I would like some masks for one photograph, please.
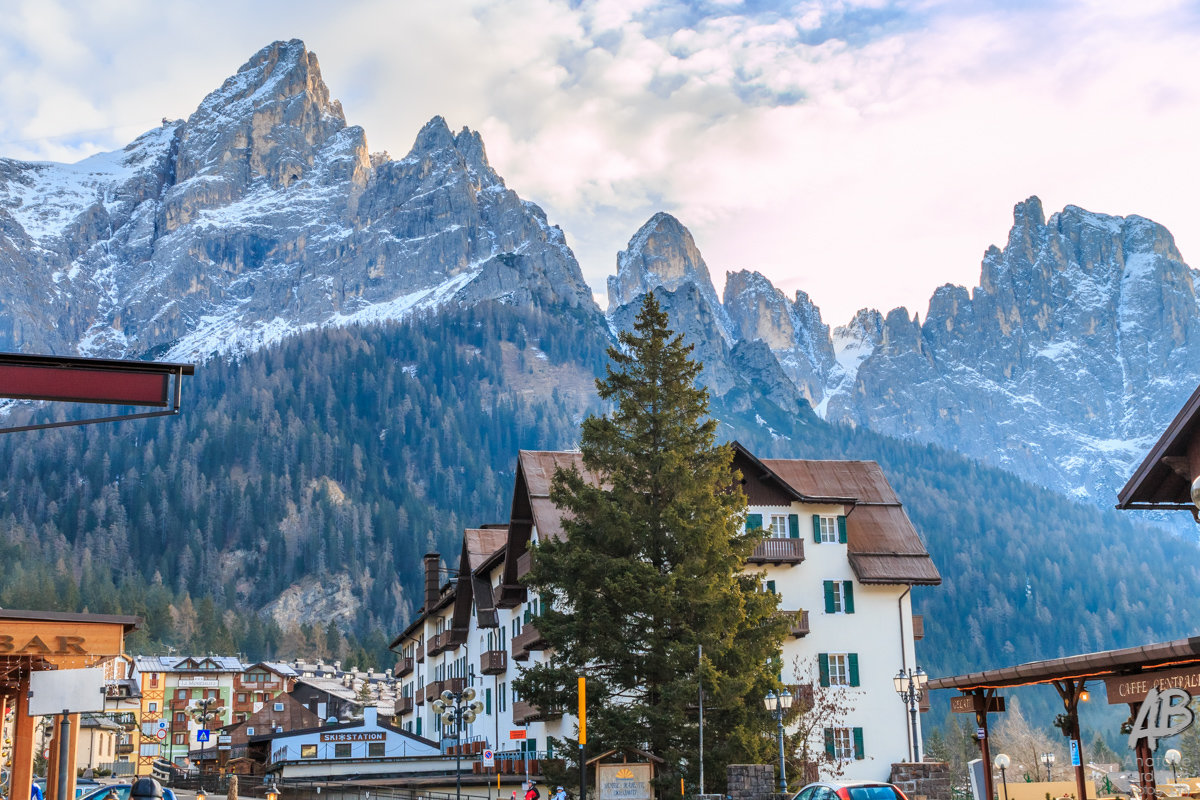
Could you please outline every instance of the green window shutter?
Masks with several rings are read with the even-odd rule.
[[[422,732],[422,720],[419,716],[416,721],[416,735],[420,736]]]
[[[834,734],[832,728],[824,728],[825,752],[831,760],[835,758],[834,743]]]
[[[843,581],[843,609],[845,613],[854,613],[854,606],[853,581]]]
[[[819,682],[822,687],[830,687],[829,672],[829,658],[827,653],[818,653],[819,675]]]
[[[859,672],[858,653],[847,653],[849,681],[850,686],[855,687],[860,686]]]
[[[766,583],[767,591],[772,594],[776,594],[776,588],[774,580],[767,580]]]
[[[835,613],[834,581],[824,581],[823,584],[824,588],[825,608],[825,613]]]
[[[489,715],[493,712],[491,711],[492,697],[492,690],[489,688],[485,690],[485,713]]]
[[[746,530],[762,530],[763,515],[761,514],[747,514],[746,521]]]
[[[813,531],[814,543],[821,543],[820,519],[819,515],[814,514],[812,517]]]
[[[853,733],[854,751],[856,760],[863,760],[865,756],[864,752],[863,731],[862,727],[855,727],[852,729]]]
[[[788,514],[788,520],[789,538],[799,538],[799,515],[795,514]]]
[[[553,739],[548,737],[547,744],[546,759],[553,759]]]
[[[839,542],[844,544],[847,543],[846,518],[843,514],[837,517],[837,522]]]

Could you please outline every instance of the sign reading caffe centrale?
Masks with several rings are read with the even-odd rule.
[[[1151,690],[1182,689],[1194,696],[1200,694],[1200,665],[1169,670],[1160,670],[1132,675],[1105,678],[1106,690],[1109,704],[1124,704],[1142,702]]]

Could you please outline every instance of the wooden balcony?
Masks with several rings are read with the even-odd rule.
[[[546,649],[546,643],[535,624],[531,622],[523,627],[520,633],[511,640],[512,657],[514,660],[521,661],[527,660],[531,651]]]
[[[789,634],[795,638],[801,638],[806,636],[810,633],[809,620],[809,612],[805,610],[798,610],[800,611],[784,612],[789,619]]]
[[[132,742],[118,742],[115,747],[116,754],[129,754],[134,752],[134,746]]]
[[[448,690],[454,692],[461,692],[465,686],[465,678],[452,678],[439,681],[434,681],[425,685],[425,696],[431,701],[438,698],[444,690]]]
[[[417,643],[415,651],[415,659],[417,663],[423,663],[425,660],[425,649],[423,643]]]
[[[562,718],[562,710],[556,711],[543,712],[538,706],[522,701],[515,701],[512,706],[513,720],[514,724],[525,724],[529,722],[552,720]]]
[[[403,677],[413,672],[414,668],[414,659],[410,657],[406,657],[399,660],[395,669],[395,677]]]
[[[924,626],[923,615],[913,614],[912,619],[913,637],[916,642],[924,638]]]
[[[415,706],[413,697],[409,696],[401,696],[395,698],[395,714],[399,715],[412,712]]]
[[[426,648],[427,654],[431,657],[451,648],[451,638],[450,631],[448,630],[430,637],[427,641]]]
[[[422,686],[415,689],[414,694],[414,700],[416,705],[423,705],[425,701],[425,688],[426,687]]]
[[[504,673],[507,669],[508,665],[508,653],[504,650],[489,650],[481,654],[481,670],[482,674],[491,675]]]
[[[804,540],[799,538],[768,538],[759,544],[748,559],[748,563],[757,564],[798,564],[804,561]]]

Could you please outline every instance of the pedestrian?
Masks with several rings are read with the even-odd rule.
[[[567,800],[566,792],[563,786],[557,786],[555,792],[551,796],[550,800]]]
[[[524,800],[540,800],[540,792],[536,785],[536,781],[530,780],[527,791],[524,796]]]

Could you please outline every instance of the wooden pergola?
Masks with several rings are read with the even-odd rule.
[[[33,673],[45,670],[76,669],[100,666],[107,660],[123,653],[125,633],[140,627],[142,620],[137,617],[38,611],[0,610],[0,720],[13,710],[12,767],[8,797],[16,799],[30,798],[35,750],[34,717],[29,714],[31,694],[30,678]],[[48,761],[47,796],[51,796],[58,783],[57,771],[62,747],[67,746],[69,763],[74,765],[80,718],[79,714],[70,714],[69,719],[69,736],[64,742],[60,736],[54,736]],[[73,768],[67,776],[67,797],[74,797],[75,776]]]
[[[1076,743],[1080,763],[1074,766],[1079,800],[1087,799],[1077,707],[1088,684],[1105,683],[1109,704],[1128,704],[1133,717],[1137,717],[1150,688],[1200,686],[1200,636],[1179,640],[1136,647],[1077,655],[931,680],[928,689],[956,689],[962,694],[951,702],[975,713],[978,727],[984,735],[978,740],[984,765],[987,798],[993,797],[994,787],[988,729],[987,715],[1004,711],[1003,698],[996,693],[1003,688],[1048,684],[1054,686],[1062,699],[1067,722],[1064,732]],[[1142,797],[1155,797],[1153,750],[1145,738],[1138,738],[1135,750]]]

